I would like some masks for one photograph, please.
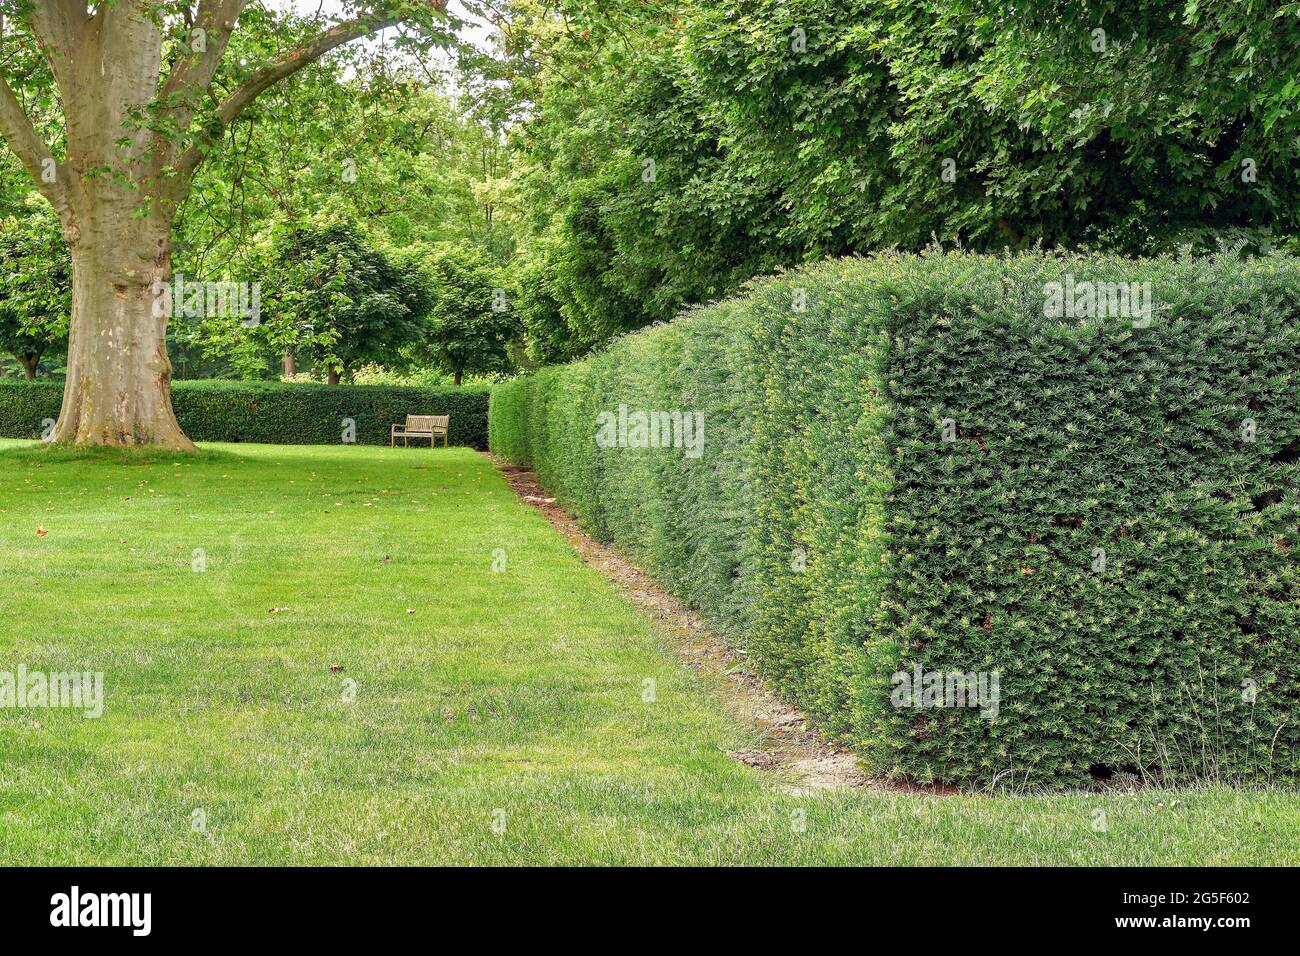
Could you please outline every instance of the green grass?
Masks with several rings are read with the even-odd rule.
[[[1300,863],[1300,796],[1288,792],[1215,789],[1100,796],[942,798],[857,792],[795,796],[725,754],[755,741],[724,713],[707,682],[677,664],[653,623],[636,612],[537,514],[517,501],[486,459],[472,452],[350,447],[209,446],[201,456],[93,454],[0,441],[0,670],[103,671],[106,709],[99,720],[68,710],[0,709],[0,864],[642,863],[1087,864]],[[656,701],[642,701],[646,680],[655,680]],[[195,549],[204,551],[207,571],[194,571]],[[1106,815],[1107,832],[1092,830],[1098,810]],[[194,831],[195,809],[206,815],[206,831]],[[504,831],[493,832],[496,810],[504,810]]]

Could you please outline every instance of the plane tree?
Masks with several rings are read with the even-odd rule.
[[[342,16],[285,17],[247,0],[106,0],[0,0],[0,133],[57,216],[72,259],[72,289],[66,387],[54,440],[89,445],[193,447],[178,425],[171,404],[171,368],[166,347],[167,316],[158,292],[170,282],[174,220],[204,159],[267,90],[345,44],[397,27],[388,47],[397,52],[449,43],[444,0],[385,0],[379,3],[346,2]],[[63,119],[57,138],[43,137],[33,117],[54,98]],[[53,89],[30,64],[35,50],[53,78]]]

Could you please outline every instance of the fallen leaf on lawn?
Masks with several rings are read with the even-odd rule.
[[[42,527],[38,527],[35,534],[39,537],[44,537],[49,533]]]
[[[274,607],[269,609],[268,613],[275,614],[286,612],[290,610],[289,608],[285,607]]]
[[[335,673],[342,671],[344,669],[342,664],[333,663],[329,665],[330,672]]]

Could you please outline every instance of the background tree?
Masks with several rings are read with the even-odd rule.
[[[355,227],[341,223],[285,229],[279,239],[265,280],[261,322],[249,335],[277,352],[287,348],[324,370],[328,383],[337,385],[343,377],[363,363],[405,364],[404,349],[421,338],[432,301],[429,280],[416,258],[397,256],[365,239]]]
[[[722,145],[727,132],[683,59],[682,6],[651,3],[605,3],[596,8],[567,3],[543,4],[522,2],[513,7],[504,52],[520,104],[511,140],[517,151],[514,181],[526,213],[524,252],[531,287],[545,290],[521,303],[532,337],[532,354],[539,359],[589,350],[619,333],[671,318],[683,303],[721,296],[756,272],[798,255],[773,241],[780,205],[743,176]]]
[[[32,195],[18,205],[15,215],[0,220],[0,349],[14,356],[28,380],[34,379],[42,358],[63,351],[66,347],[71,296],[71,264],[67,247],[60,234],[58,221],[42,198]]]
[[[445,244],[436,248],[425,261],[431,280],[431,302],[421,343],[410,351],[414,358],[429,362],[451,374],[455,385],[460,385],[465,373],[485,374],[503,371],[510,366],[508,345],[518,335],[519,327],[501,272],[482,251],[472,246]]]

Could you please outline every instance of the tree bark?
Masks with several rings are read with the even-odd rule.
[[[288,379],[296,375],[296,358],[292,348],[286,347],[283,353],[283,373],[285,378]]]
[[[341,381],[341,375],[342,371],[340,368],[333,366],[329,366],[327,369],[327,384],[332,385],[339,385]]]
[[[41,356],[33,353],[22,353],[15,356],[23,370],[25,379],[31,381],[35,379],[36,375],[36,370],[39,364]]]
[[[154,217],[134,217],[125,205],[100,199],[71,244],[73,275],[72,304],[64,401],[54,435],[55,442],[133,447],[149,445],[189,451],[196,448],[180,429],[171,402],[172,369],[165,344],[170,298],[164,291],[171,280],[171,223]]]
[[[454,385],[459,387],[462,383],[463,370],[458,367],[454,373]]]

